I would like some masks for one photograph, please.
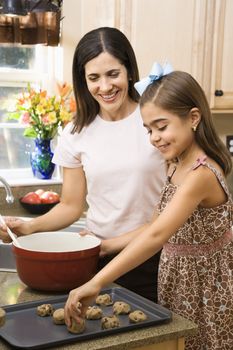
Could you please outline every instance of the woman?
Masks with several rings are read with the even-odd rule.
[[[60,138],[55,152],[53,162],[63,167],[63,184],[60,204],[54,207],[49,213],[25,223],[17,221],[8,225],[18,234],[28,234],[38,231],[56,230],[67,226],[79,219],[87,202],[88,206],[86,223],[87,229],[103,240],[114,237],[143,225],[149,220],[155,208],[165,177],[165,169],[164,162],[159,154],[148,142],[146,132],[143,127],[138,104],[139,96],[133,85],[138,79],[138,69],[133,49],[125,35],[115,28],[104,27],[96,29],[88,33],[81,39],[76,48],[73,61],[73,84],[77,107],[77,115],[73,122],[67,125]],[[157,269],[159,253],[146,263],[116,282],[156,302],[157,274]],[[100,267],[104,266],[113,256],[107,256],[100,259]]]

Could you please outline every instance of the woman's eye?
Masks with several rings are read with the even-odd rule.
[[[152,134],[152,130],[147,129],[147,134]]]
[[[98,80],[98,77],[89,77],[89,81],[94,82]]]
[[[112,78],[117,78],[119,75],[119,73],[113,73],[109,76]]]

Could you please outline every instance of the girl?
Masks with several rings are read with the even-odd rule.
[[[149,77],[149,84],[141,98],[140,105],[144,125],[148,131],[152,145],[158,149],[169,164],[167,181],[162,191],[157,215],[138,237],[133,240],[103,269],[88,283],[70,292],[65,308],[66,321],[69,326],[71,318],[78,320],[81,311],[76,308],[78,300],[82,303],[82,313],[103,287],[152,256],[163,247],[159,271],[159,302],[174,312],[192,320],[199,325],[198,335],[188,338],[185,350],[232,350],[233,338],[233,248],[231,226],[232,228],[232,201],[226,183],[225,176],[231,171],[231,159],[227,150],[219,138],[214,128],[209,107],[203,91],[199,85],[188,73],[177,71],[164,75]],[[108,249],[114,250],[120,241],[116,238],[108,242]],[[130,232],[131,237],[135,234]]]

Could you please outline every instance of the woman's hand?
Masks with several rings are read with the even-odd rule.
[[[79,323],[80,321],[80,317],[84,317],[87,309],[90,305],[96,298],[100,292],[101,288],[98,284],[95,283],[93,279],[92,279],[80,287],[77,288],[70,291],[69,296],[67,300],[64,308],[65,314],[65,321],[68,328],[71,324],[71,319],[73,319],[77,322]],[[77,303],[81,303],[81,308],[80,310],[80,305]]]
[[[17,236],[20,236],[25,235],[30,233],[28,227],[28,225],[29,221],[23,220],[16,217],[4,217],[4,222],[5,220],[6,225],[0,225],[0,239],[5,243],[9,243],[12,241],[7,232],[6,224]]]
[[[105,240],[101,240],[101,245],[100,249],[101,248],[99,256],[102,257],[106,256],[108,254],[107,252]],[[83,230],[78,233],[82,236],[89,235],[90,235],[94,236],[98,238],[93,232],[86,229]]]

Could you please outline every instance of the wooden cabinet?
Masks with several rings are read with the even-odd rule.
[[[64,3],[63,38],[62,43],[64,51],[64,77],[68,82],[71,78],[71,65],[74,48],[81,37],[89,30],[102,26],[112,26],[118,28],[124,32],[134,47],[138,62],[141,77],[147,76],[154,61],[162,63],[167,60],[173,65],[174,69],[187,71],[193,75],[202,86],[210,103],[211,108],[215,110],[233,111],[233,75],[232,71],[233,53],[233,0],[121,0],[70,0]],[[223,96],[215,96],[216,89],[218,94]]]
[[[162,64],[167,60],[173,65],[174,69],[185,70],[191,73],[193,62],[193,28],[195,24],[195,0],[162,0],[132,0],[132,10],[128,18],[131,22],[131,35],[130,39],[136,54],[139,66],[141,77],[148,75],[154,61],[156,61]]]
[[[213,35],[213,43],[212,66],[211,100],[210,101],[211,107],[215,110],[222,109],[233,110],[233,40],[233,0],[217,0],[215,4],[214,30]]]
[[[139,65],[141,77],[147,75],[154,61],[162,63],[167,60],[173,65],[174,69],[187,71],[195,77],[204,89],[211,106],[215,111],[222,110],[228,112],[233,109],[233,75],[232,71],[233,53],[233,31],[232,27],[233,19],[233,0],[144,0],[126,0],[125,3],[129,7],[130,2],[131,8],[126,19],[127,23],[122,26],[123,32],[125,27],[128,29],[127,34],[135,50]],[[122,21],[118,21],[118,25],[122,25]],[[122,7],[124,2],[120,0]]]

